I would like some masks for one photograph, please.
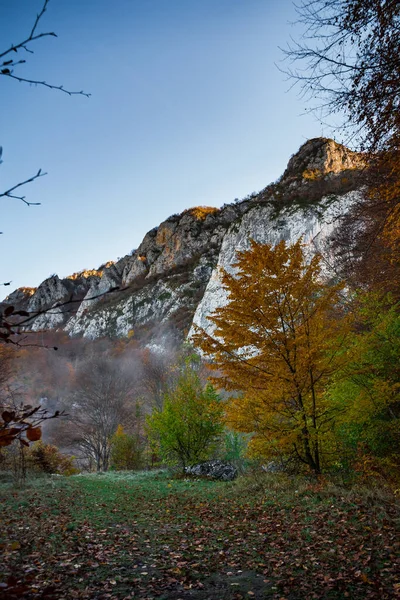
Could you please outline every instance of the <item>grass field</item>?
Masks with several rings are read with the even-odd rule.
[[[2,523],[0,533],[1,560],[0,575],[0,599],[57,599],[156,598],[168,600],[268,598],[294,600],[317,598],[335,599],[400,598],[400,580],[398,509],[394,497],[379,490],[351,490],[273,475],[261,478],[243,477],[232,483],[172,479],[165,471],[151,473],[92,475],[41,479],[18,491],[5,483],[0,489]]]

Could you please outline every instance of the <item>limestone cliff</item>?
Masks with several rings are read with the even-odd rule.
[[[232,269],[237,250],[248,248],[250,239],[274,244],[281,239],[294,242],[302,235],[311,252],[317,249],[322,252],[328,266],[334,259],[329,252],[329,238],[352,203],[360,197],[363,157],[328,139],[320,138],[307,141],[291,159],[281,179],[258,193],[220,209],[203,207],[190,208],[179,215],[174,215],[147,233],[138,249],[114,263],[108,263],[95,271],[85,271],[61,280],[55,275],[46,280],[36,289],[21,288],[6,298],[5,303],[16,305],[38,315],[30,328],[36,330],[62,327],[71,335],[92,338],[103,336],[121,337],[133,334],[148,343],[162,337],[168,332],[181,338],[188,333],[193,320],[207,329],[210,325],[206,317],[225,300],[219,277],[219,268]]]

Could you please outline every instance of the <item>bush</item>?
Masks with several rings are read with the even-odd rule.
[[[126,433],[121,425],[119,425],[116,432],[111,439],[111,468],[118,470],[133,470],[142,468],[144,460],[144,449],[142,441],[138,435],[130,435]]]
[[[211,385],[204,386],[196,369],[198,357],[194,355],[187,358],[180,367],[179,375],[175,383],[164,395],[162,409],[155,409],[147,419],[148,432],[151,445],[154,451],[159,454],[165,463],[171,466],[179,465],[184,473],[185,467],[210,458],[216,453],[220,444],[220,437],[223,430],[223,406],[220,398]]]
[[[244,468],[249,461],[245,459],[247,450],[249,436],[241,433],[230,430],[226,430],[225,434],[222,441],[221,456],[222,460],[234,464],[240,468]]]
[[[33,470],[48,474],[58,474],[68,476],[78,473],[78,470],[74,466],[74,457],[62,454],[57,447],[50,444],[46,444],[41,441],[39,441],[26,450],[26,464],[28,470],[32,469]]]

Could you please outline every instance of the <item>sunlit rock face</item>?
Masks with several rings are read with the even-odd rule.
[[[66,303],[70,301],[76,300],[86,292],[87,287],[83,281],[79,279],[75,280],[65,279],[61,280],[57,275],[53,275],[40,284],[36,291],[30,298],[27,307],[27,311],[31,313],[39,312],[39,314],[30,327],[34,331],[39,331],[45,329],[54,329],[64,324],[69,316],[68,312],[64,312],[66,308]],[[67,306],[73,307],[73,304]]]
[[[324,138],[314,138],[303,144],[297,153],[291,157],[284,173],[281,179],[287,181],[291,178],[300,178],[307,179],[341,173],[344,171],[362,168],[364,164],[363,154],[354,152],[330,139]]]
[[[36,289],[21,288],[9,295],[2,305],[12,304],[38,314],[30,329],[64,329],[72,336],[83,336],[88,338],[133,336],[148,344],[161,339],[163,332],[172,332],[181,339],[187,336],[193,322],[209,331],[210,323],[207,318],[215,309],[227,301],[220,281],[219,268],[233,270],[237,251],[249,248],[250,239],[265,243],[274,244],[283,239],[291,243],[302,237],[310,252],[321,251],[328,266],[334,262],[328,241],[333,231],[340,226],[341,218],[361,195],[363,157],[330,140],[320,138],[307,141],[290,160],[281,179],[258,193],[221,208],[196,207],[172,216],[146,234],[138,248],[115,263],[108,263],[94,270],[82,271],[62,280],[55,275],[47,279]]]
[[[335,263],[335,257],[332,253],[330,241],[336,230],[340,228],[342,220],[352,205],[362,199],[360,188],[360,173],[364,163],[363,156],[348,149],[332,140],[320,138],[307,141],[291,159],[281,179],[255,196],[243,217],[229,228],[222,243],[217,265],[212,274],[203,298],[196,309],[189,337],[194,333],[193,325],[199,326],[210,334],[214,328],[208,318],[217,308],[227,304],[227,295],[221,283],[220,272],[222,268],[233,273],[237,252],[249,249],[251,239],[261,243],[274,245],[283,239],[290,245],[301,237],[310,256],[317,252],[321,253],[323,260],[322,267],[328,277]]]
[[[76,312],[76,319],[87,310],[91,306],[95,304],[98,300],[101,297],[112,289],[120,286],[121,280],[121,266],[118,262],[111,265],[103,270],[101,276],[92,277],[90,281],[89,287],[79,307]]]
[[[5,298],[4,303],[17,306],[21,309],[26,310],[30,299],[32,295],[36,292],[37,288],[27,287],[22,287],[24,288],[19,288],[14,291]]]
[[[66,330],[72,335],[80,335],[92,339],[105,336],[124,337],[141,333],[140,337],[146,337],[146,342],[154,336],[173,329],[175,333],[188,331],[195,310],[209,280],[215,261],[211,263],[212,257],[205,255],[199,259],[198,264],[189,272],[171,273],[152,281],[145,282],[140,289],[124,295],[117,292],[107,307],[105,301],[75,317],[71,318],[66,325]],[[150,338],[143,329],[147,327],[151,329]]]
[[[324,258],[323,268],[329,273],[330,266],[334,264],[334,258],[331,254],[329,241],[332,234],[340,225],[341,220],[353,203],[360,199],[360,192],[352,191],[333,199],[323,197],[319,203],[306,209],[289,207],[284,209],[277,215],[273,206],[269,205],[259,205],[252,208],[244,215],[240,222],[230,227],[224,238],[219,256],[218,263],[211,276],[204,295],[195,312],[193,324],[200,326],[209,333],[214,329],[208,318],[217,308],[226,304],[227,298],[226,293],[222,285],[220,274],[221,269],[234,273],[237,252],[249,249],[251,240],[261,243],[274,245],[283,240],[292,245],[301,237],[310,255],[320,252]],[[192,326],[189,337],[194,331]]]
[[[217,262],[223,238],[232,221],[241,216],[244,207],[237,205],[220,208],[197,207],[171,217],[146,234],[138,249],[111,268],[105,270],[101,279],[94,281],[76,314],[70,318],[65,328],[70,334],[93,338],[108,335],[123,337],[146,326],[156,329],[160,326],[177,330],[183,335],[187,334],[195,311]],[[122,293],[108,294],[109,290],[119,284],[123,288]]]
[[[185,266],[199,256],[210,250],[218,251],[227,228],[233,220],[241,214],[241,208],[233,205],[219,209],[208,207],[198,207],[187,210],[179,215],[174,215],[146,234],[144,239],[137,250],[123,275],[123,283],[128,284],[140,277],[150,279],[154,276],[161,275],[179,267]]]

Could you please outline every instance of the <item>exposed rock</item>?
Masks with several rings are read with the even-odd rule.
[[[28,310],[31,312],[42,310],[49,306],[51,306],[56,302],[61,302],[69,297],[73,288],[73,284],[69,280],[63,281],[55,274],[42,282],[30,299],[28,305]]]
[[[203,462],[196,465],[185,468],[185,473],[192,476],[209,478],[214,480],[231,481],[235,479],[238,475],[238,471],[236,467],[229,463],[217,460],[213,460],[211,461]]]
[[[325,176],[332,173],[336,174],[348,170],[361,168],[364,164],[363,158],[360,153],[353,152],[344,146],[330,139],[324,138],[315,138],[309,140],[303,144],[297,153],[289,160],[288,165],[282,177],[282,182],[291,178],[303,177],[311,179]]]
[[[281,462],[275,461],[271,461],[266,464],[261,466],[261,470],[266,473],[280,473],[285,472],[285,467],[283,463]]]
[[[282,178],[259,193],[220,208],[196,207],[172,216],[147,233],[137,249],[114,263],[107,263],[97,270],[83,271],[64,279],[54,276],[47,279],[36,289],[21,288],[8,296],[4,302],[40,314],[32,323],[31,329],[63,328],[71,335],[95,338],[102,336],[121,337],[133,334],[146,343],[162,343],[163,336],[171,331],[181,338],[192,333],[192,322],[209,331],[213,330],[207,317],[227,300],[220,279],[220,267],[233,273],[237,250],[247,250],[251,239],[264,243],[275,244],[282,239],[292,243],[302,236],[311,254],[317,250],[323,252],[327,264],[333,262],[328,243],[330,235],[340,226],[342,217],[360,196],[360,169],[364,158],[329,139],[321,138],[307,141],[290,160]]]
[[[169,218],[158,227],[148,232],[139,247],[130,257],[123,259],[125,262],[121,277],[116,271],[115,266],[105,270],[101,278],[93,282],[77,313],[67,322],[66,329],[70,334],[93,338],[105,335],[124,336],[146,324],[170,325],[188,333],[194,312],[217,262],[222,241],[228,227],[244,210],[239,206],[228,206],[221,209],[202,207],[185,211],[181,214]],[[119,284],[127,288],[123,298],[115,293],[115,299],[110,297],[105,299],[104,294]]]
[[[104,270],[101,276],[91,278],[89,287],[76,313],[78,317],[88,310],[90,306],[97,303],[99,299],[112,289],[120,287],[121,283],[121,273],[116,264],[113,264]]]
[[[17,289],[9,295],[3,300],[4,304],[16,306],[20,309],[26,310],[28,306],[29,301],[33,294],[36,292],[37,288],[26,287],[22,287]]]
[[[40,314],[35,318],[30,327],[31,331],[40,331],[50,329],[56,329],[61,327],[66,321],[69,315],[59,307],[56,306],[51,308],[42,314]]]
[[[144,325],[153,326],[160,334],[160,329],[169,327],[189,330],[192,318],[199,301],[203,294],[216,261],[211,254],[205,254],[198,259],[196,264],[190,266],[189,271],[184,271],[179,272],[175,269],[153,280],[145,280],[138,283],[138,289],[129,288],[122,293],[118,293],[100,298],[98,302],[79,312],[69,320],[65,328],[70,335],[81,335],[92,339],[103,336],[120,337],[125,337],[133,331],[136,336]]]
[[[333,199],[323,197],[318,205],[310,207],[306,210],[290,207],[282,210],[278,218],[274,214],[274,209],[272,205],[260,204],[249,210],[242,218],[240,222],[231,226],[224,238],[219,256],[218,263],[212,274],[202,299],[197,307],[192,324],[199,326],[209,333],[213,332],[213,325],[208,319],[209,315],[227,302],[227,296],[221,282],[220,272],[221,268],[233,273],[237,252],[247,250],[250,246],[250,240],[273,245],[282,240],[292,244],[302,237],[311,254],[318,251],[324,254],[327,259],[326,265],[331,263],[330,251],[328,241],[333,231],[340,226],[341,218],[353,203],[359,199],[360,193],[355,191]],[[194,331],[193,326],[188,334],[190,338]]]

